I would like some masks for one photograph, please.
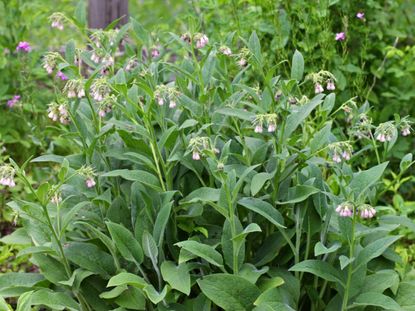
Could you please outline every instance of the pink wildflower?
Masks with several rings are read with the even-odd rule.
[[[336,33],[335,38],[336,41],[344,41],[346,38],[346,36],[344,32],[339,32],[341,33]]]

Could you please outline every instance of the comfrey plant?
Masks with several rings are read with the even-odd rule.
[[[46,155],[33,159],[33,163],[52,162],[59,168],[55,178],[38,185],[26,177],[25,169],[12,161],[0,169],[3,186],[22,183],[32,194],[29,200],[16,199],[9,203],[23,226],[10,236],[31,241],[33,245],[23,251],[39,269],[39,273],[10,273],[0,277],[0,297],[18,297],[17,310],[40,306],[53,310],[323,310],[340,310],[374,308],[400,310],[411,296],[405,274],[393,270],[399,259],[392,245],[401,238],[395,231],[401,226],[414,227],[406,217],[388,214],[387,187],[380,181],[388,165],[387,156],[398,136],[411,134],[410,120],[404,117],[376,126],[370,121],[368,104],[359,105],[354,99],[336,104],[335,77],[329,72],[310,73],[304,80],[304,60],[300,52],[293,53],[290,76],[278,75],[278,65],[266,62],[255,31],[248,40],[229,36],[226,46],[192,30],[181,36],[172,34],[157,38],[133,20],[117,31],[109,29],[93,33],[89,48],[68,44],[65,55],[55,55],[45,70],[63,70],[68,80],[45,114],[58,121],[78,152],[67,156]],[[410,154],[402,160],[396,183],[401,185],[401,179],[413,162]],[[157,42],[159,53],[149,53]],[[52,18],[55,27],[60,28],[59,21]]]

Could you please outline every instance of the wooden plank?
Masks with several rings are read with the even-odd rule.
[[[88,9],[88,20],[89,28],[100,29],[104,28],[113,21],[123,16],[118,26],[122,25],[128,22],[128,0],[89,0]]]

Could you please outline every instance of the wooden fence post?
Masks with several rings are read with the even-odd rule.
[[[104,28],[108,25],[113,21],[123,16],[118,25],[122,25],[128,23],[128,0],[89,0],[88,11],[88,20],[89,28],[100,29]]]

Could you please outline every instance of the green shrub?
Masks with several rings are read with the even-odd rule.
[[[338,78],[324,68],[308,69],[308,58],[295,50],[291,59],[276,63],[268,57],[255,31],[247,38],[230,33],[223,42],[215,42],[192,26],[182,36],[170,33],[157,37],[135,20],[120,29],[88,30],[79,19],[54,14],[55,26],[74,27],[85,40],[83,46],[69,40],[64,53],[48,53],[44,58],[44,68],[55,73],[60,70],[69,79],[57,90],[56,97],[42,113],[59,125],[74,153],[68,155],[46,154],[18,166],[14,160],[0,167],[0,183],[9,187],[15,184],[26,187],[31,194],[26,198],[15,197],[9,204],[24,226],[7,238],[7,243],[30,239],[33,245],[21,251],[19,255],[31,255],[31,260],[39,269],[40,273],[8,273],[0,276],[0,297],[18,297],[17,310],[28,310],[42,306],[54,310],[336,310],[375,308],[394,310],[410,309],[414,307],[412,271],[393,248],[406,229],[415,232],[413,222],[390,207],[385,192],[398,190],[408,179],[405,175],[413,163],[412,154],[404,155],[395,173],[387,169],[389,153],[400,135],[407,136],[412,132],[410,120],[403,115],[381,124],[372,123],[368,101],[362,104],[354,97],[339,100],[337,95]],[[51,163],[60,168],[48,179],[36,184],[26,176],[28,162]]]

